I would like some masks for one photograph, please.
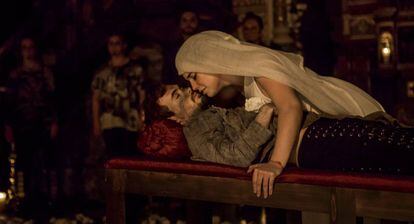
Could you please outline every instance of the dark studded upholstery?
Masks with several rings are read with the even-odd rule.
[[[321,118],[308,127],[301,144],[301,148],[299,151],[298,159],[300,167],[325,170],[331,170],[357,172],[377,173],[397,175],[414,175],[414,129],[398,127],[380,122],[349,118],[340,120]]]

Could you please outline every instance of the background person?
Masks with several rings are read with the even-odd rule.
[[[263,41],[263,29],[264,27],[262,18],[252,12],[247,12],[242,22],[242,27],[243,37],[246,42],[253,43],[259,45],[265,45]]]
[[[126,55],[126,51],[127,45],[124,38],[121,34],[113,34],[108,39],[107,48],[111,57],[109,61],[96,72],[92,85],[92,106],[93,134],[97,137],[102,134],[107,152],[105,156],[110,157],[118,155],[128,155],[133,154],[136,150],[136,140],[139,131],[143,124],[141,112],[143,98],[144,93],[141,86],[143,77],[143,68],[131,62]]]

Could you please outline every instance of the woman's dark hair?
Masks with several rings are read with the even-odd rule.
[[[256,14],[252,12],[247,12],[242,22],[243,24],[248,20],[252,19],[256,21],[258,23],[260,31],[262,31],[264,27],[263,21],[261,17]]]
[[[164,106],[160,106],[158,103],[159,98],[163,96],[165,94],[166,90],[165,85],[161,84],[152,84],[146,88],[146,96],[144,101],[145,123],[149,124],[156,120],[169,118],[170,117],[174,115],[174,113],[167,108],[169,107]]]

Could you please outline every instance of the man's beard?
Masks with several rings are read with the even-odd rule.
[[[208,97],[198,92],[193,92],[192,92],[190,97],[191,97],[192,100],[195,104],[196,102],[196,101],[195,97],[199,96],[200,98],[200,103],[198,103],[197,108],[198,109],[204,110],[208,108],[209,104],[210,101]],[[194,93],[198,94],[196,95],[194,95]]]
[[[120,57],[125,55],[124,52],[113,52],[109,54],[112,56],[110,57]]]
[[[190,119],[202,111],[206,110],[210,106],[209,102],[209,98],[203,95],[201,95],[200,102],[198,103],[196,108],[189,114],[188,115],[187,119]],[[193,102],[195,102],[193,98],[192,97]]]
[[[190,36],[195,34],[196,33],[196,29],[194,28],[195,29],[191,28],[184,28],[183,30],[182,28],[182,33],[183,35],[187,35]]]
[[[211,102],[207,96],[203,95],[201,98],[201,103],[200,103],[198,108],[201,110],[205,110],[208,109],[208,108],[211,104]]]

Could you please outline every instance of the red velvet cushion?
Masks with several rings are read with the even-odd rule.
[[[140,136],[138,143],[138,149],[144,153],[142,154],[156,158],[177,159],[187,159],[192,155],[187,145],[184,134],[183,134],[181,125],[171,120],[166,119],[164,120],[160,120],[154,121],[151,125],[147,126]]]
[[[287,183],[297,183],[315,185],[331,186],[351,188],[356,188],[388,191],[403,192],[414,193],[414,177],[410,176],[395,176],[376,174],[335,172],[333,171],[310,170],[295,168],[290,168],[280,176],[279,181]]]
[[[138,158],[114,158],[106,162],[105,168],[112,169],[121,169],[138,170],[157,171],[161,171],[174,173],[189,174],[208,176],[229,177],[241,179],[250,179],[250,177],[246,174],[246,170],[236,167],[207,162],[183,161],[159,160],[155,160],[147,158]]]
[[[286,183],[294,183],[316,185],[355,188],[369,189],[402,192],[407,192],[414,193],[414,177],[400,176],[390,176],[369,174],[357,173],[348,173],[328,171],[307,170],[296,168],[288,168],[277,178],[277,182]],[[228,177],[246,180],[251,180],[251,175],[246,173],[246,169],[213,163],[188,161],[189,162],[165,161],[154,160],[143,158],[114,158],[106,163],[106,168],[111,169],[125,169],[136,170],[159,171],[175,173],[189,174],[207,176]]]

